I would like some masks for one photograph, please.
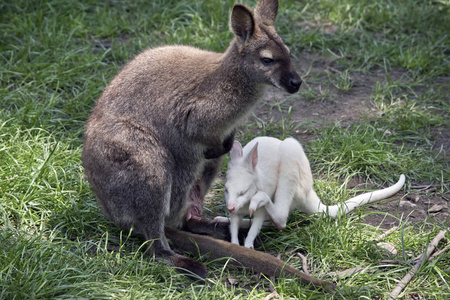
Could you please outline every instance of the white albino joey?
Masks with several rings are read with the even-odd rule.
[[[239,228],[250,226],[249,220],[244,220],[243,216],[248,214],[253,217],[244,245],[245,247],[252,248],[255,239],[259,233],[264,222],[269,219],[280,229],[285,228],[289,213],[294,209],[298,209],[308,214],[320,213],[334,218],[347,213],[360,205],[390,197],[401,189],[405,181],[405,175],[401,175],[399,181],[393,186],[380,190],[359,195],[337,205],[328,206],[323,203],[313,189],[313,180],[310,165],[301,145],[297,140],[290,138],[283,141],[269,137],[258,137],[251,141],[243,148],[239,142],[234,141],[230,154],[225,187],[225,196],[230,218],[216,217],[215,222],[229,222],[232,243],[239,244],[237,235]]]

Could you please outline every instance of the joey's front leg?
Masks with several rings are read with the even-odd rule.
[[[259,208],[254,212],[254,216],[252,220],[252,223],[244,244],[245,247],[253,249],[254,247],[254,242],[259,233],[266,218],[266,210],[263,208]]]
[[[250,202],[249,209],[249,215],[252,216],[255,211],[265,206],[269,203],[273,203],[272,202],[270,198],[265,192],[259,191],[252,197],[252,198]]]
[[[290,209],[290,204],[292,203],[287,203],[281,199],[275,203],[273,203],[269,196],[265,192],[259,191],[252,197],[249,208],[249,212],[250,216],[259,209],[262,208],[266,211],[271,221],[275,224],[278,229],[283,229],[285,228]],[[293,199],[292,198],[287,199]]]
[[[235,130],[234,129],[230,135],[226,137],[224,141],[217,142],[217,144],[211,143],[213,144],[208,146],[210,146],[204,153],[204,157],[207,159],[212,159],[217,158],[227,153],[231,150],[233,143],[235,134]]]
[[[231,239],[231,243],[239,245],[239,240],[238,235],[239,231],[240,223],[243,217],[241,216],[243,215],[235,214],[231,214],[230,217],[230,229]]]

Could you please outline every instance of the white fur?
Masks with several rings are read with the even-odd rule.
[[[300,143],[291,137],[283,141],[269,137],[258,137],[249,142],[243,150],[239,142],[234,143],[230,153],[227,175],[227,181],[225,185],[225,198],[230,215],[230,219],[222,217],[216,217],[215,222],[230,222],[230,230],[233,243],[238,244],[238,228],[250,225],[248,219],[242,224],[243,216],[249,213],[253,218],[244,246],[252,249],[254,241],[267,217],[280,229],[285,228],[289,212],[296,208],[308,214],[321,213],[326,214],[334,218],[349,212],[358,206],[390,197],[399,191],[404,184],[406,177],[402,174],[395,185],[384,189],[362,194],[340,204],[328,206],[323,204],[313,189],[313,180],[309,162]]]

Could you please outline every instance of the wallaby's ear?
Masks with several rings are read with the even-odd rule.
[[[258,160],[258,141],[253,147],[246,158],[246,161],[249,166],[251,165],[252,169],[254,170],[257,164]]]
[[[256,7],[255,12],[255,14],[262,23],[269,25],[273,25],[275,21],[278,11],[278,0],[259,0]]]
[[[238,141],[234,141],[232,147],[230,151],[230,161],[233,161],[243,156],[243,151],[242,146]]]
[[[255,23],[252,11],[244,5],[239,4],[235,4],[232,10],[230,21],[230,29],[241,42],[243,44],[253,35],[255,27]]]

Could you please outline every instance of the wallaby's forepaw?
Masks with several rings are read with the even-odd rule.
[[[235,133],[235,129],[229,136],[227,136],[223,142],[217,145],[213,145],[213,146],[204,151],[204,157],[207,159],[214,159],[219,157],[229,152],[231,149],[233,145]]]
[[[223,147],[225,151],[225,153],[228,153],[231,149],[233,145],[235,133],[237,131],[233,130],[233,132],[227,137],[225,139],[223,143]]]

